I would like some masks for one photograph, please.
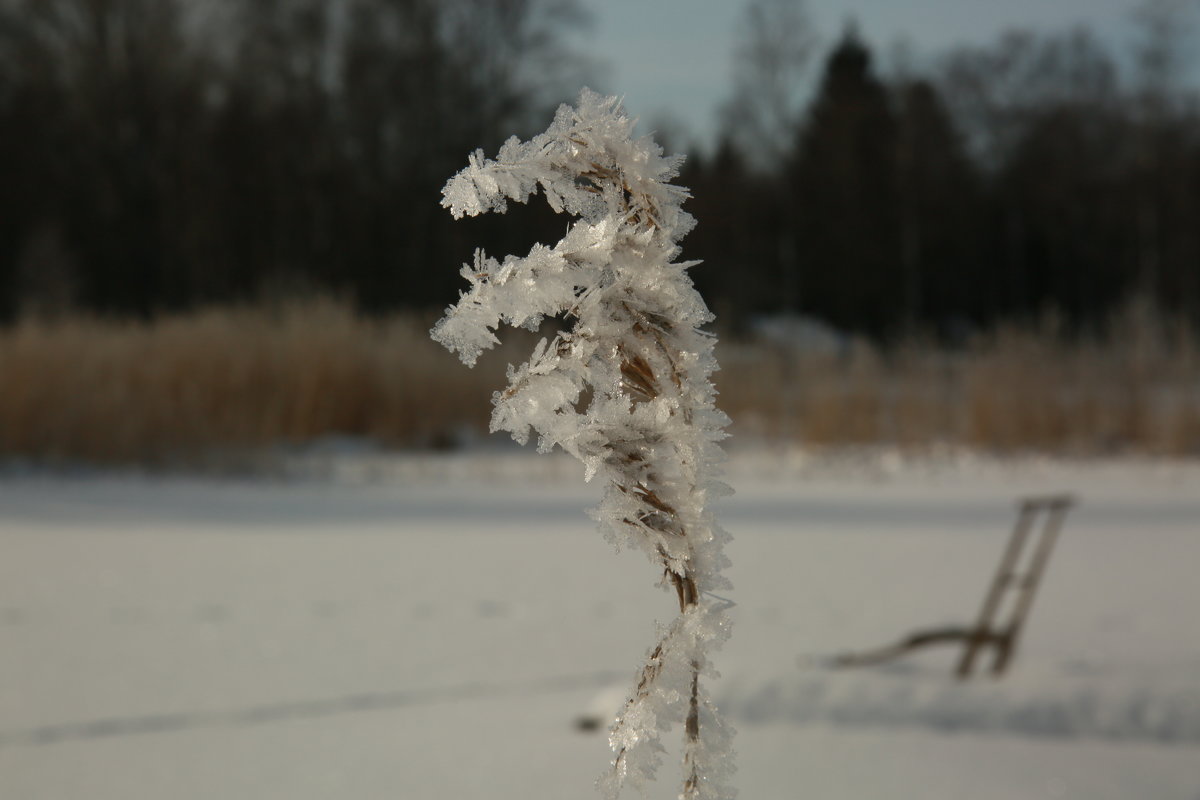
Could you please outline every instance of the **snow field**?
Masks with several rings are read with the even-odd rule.
[[[668,622],[677,610],[639,554],[614,555],[582,511],[599,497],[565,460],[501,456],[335,460],[327,477],[283,481],[11,474],[0,481],[0,798],[462,798],[588,797],[609,756],[603,735],[578,731],[575,721],[608,692],[624,690],[655,635],[651,619]],[[956,461],[942,463],[789,461],[759,455],[735,458],[729,479],[740,493],[718,504],[719,519],[732,533],[734,638],[718,656],[714,697],[736,727],[742,797],[977,797],[1200,798],[1200,634],[1194,621],[1200,548],[1200,468],[1185,464]],[[823,656],[885,644],[918,628],[972,621],[1012,522],[1016,496],[1049,489],[1074,491],[1082,503],[1069,517],[1009,676],[959,686],[948,678],[955,651],[929,652],[885,668],[834,672],[819,665]],[[650,798],[674,797],[676,771],[668,761]]]

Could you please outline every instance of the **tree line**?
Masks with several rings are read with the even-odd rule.
[[[509,134],[529,135],[586,80],[586,65],[562,44],[583,15],[570,0],[0,0],[0,318],[73,309],[139,316],[290,291],[333,291],[368,311],[441,307],[460,288],[456,268],[481,241],[491,253],[522,252],[534,241],[554,240],[564,222],[537,206],[457,224],[438,206],[440,187],[475,147],[492,153]],[[796,0],[754,0],[749,4],[719,142],[710,152],[691,155],[681,180],[695,195],[687,207],[701,222],[683,244],[699,289],[732,325],[759,313],[798,312],[881,338],[912,330],[933,330],[949,338],[995,322],[1056,310],[1074,327],[1098,326],[1133,294],[1200,321],[1200,101],[1179,77],[1182,51],[1171,0],[1146,0],[1135,22],[1139,42],[1132,53],[1115,53],[1083,28],[1059,34],[1008,33],[989,45],[961,48],[915,68],[898,57],[889,69],[853,27],[824,51]]]
[[[810,24],[796,0],[753,0],[748,11],[733,100],[716,154],[692,163],[684,180],[696,194],[690,208],[703,221],[686,243],[688,252],[711,263],[694,271],[705,292],[740,313],[798,312],[884,340],[900,333],[933,332],[951,342],[1000,320],[1031,321],[1051,311],[1073,332],[1097,332],[1133,298],[1176,316],[1200,321],[1200,97],[1183,79],[1187,47],[1181,2],[1149,0],[1133,16],[1133,51],[1120,58],[1084,27],[1061,33],[1007,32],[990,45],[959,48],[915,71],[903,54],[885,71],[852,23],[819,65],[818,87],[807,102],[797,87],[817,55]]]
[[[438,205],[440,187],[475,147],[496,148],[505,137],[540,123],[576,78],[559,46],[560,32],[576,21],[579,12],[566,0],[177,0],[5,0],[0,6],[0,297],[0,315],[9,317],[25,309],[79,307],[107,314],[141,316],[203,304],[255,298],[265,292],[331,290],[370,310],[429,305],[455,296],[457,264],[474,232],[461,232]],[[506,229],[493,224],[489,241],[502,248]]]

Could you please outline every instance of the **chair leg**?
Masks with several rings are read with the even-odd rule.
[[[992,620],[999,606],[1005,591],[1013,577],[1015,566],[1019,558],[1032,524],[1034,511],[1027,501],[1022,504],[1020,513],[981,609],[971,637],[967,642],[957,667],[956,674],[959,679],[969,678],[973,671],[975,662],[981,650],[992,637]]]
[[[1072,502],[1068,496],[1046,498],[1036,501],[1038,509],[1046,512],[1030,565],[1023,579],[1018,582],[1018,593],[1011,617],[998,639],[1004,645],[997,647],[991,671],[995,677],[1002,676],[1012,659],[1020,633],[1029,614],[1032,604],[1061,529],[1064,518]]]

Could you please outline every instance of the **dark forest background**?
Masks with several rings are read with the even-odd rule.
[[[456,224],[439,205],[439,189],[477,146],[492,153],[506,137],[543,130],[555,104],[573,99],[590,73],[563,43],[584,17],[568,0],[216,0],[0,0],[0,320],[73,311],[140,317],[291,292],[333,292],[367,312],[441,308],[458,295],[457,267],[480,242],[493,253],[525,252],[533,241],[557,239],[566,221],[537,205]],[[1074,331],[1096,330],[1134,296],[1174,315],[1200,322],[1200,100],[1180,77],[1186,53],[1172,2],[1146,2],[1130,20],[1132,46],[1116,52],[1083,28],[1060,33],[1009,32],[987,46],[962,48],[921,62],[892,55],[888,67],[853,25],[823,46],[796,3],[756,0],[747,11],[718,142],[710,153],[688,148],[686,131],[668,146],[692,151],[680,181],[693,189],[689,209],[701,223],[684,243],[686,257],[704,259],[692,276],[726,323],[735,328],[758,313],[799,312],[880,339],[927,330],[950,342],[1001,321],[1033,319],[1052,309]]]

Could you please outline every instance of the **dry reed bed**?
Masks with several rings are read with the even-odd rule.
[[[486,399],[506,368],[530,343],[513,341],[467,372],[427,338],[428,322],[411,317],[365,320],[332,300],[264,307],[216,309],[140,323],[74,318],[51,322],[25,321],[0,332],[0,455],[133,463],[177,462],[331,435],[367,436],[392,446],[430,447],[452,443],[460,430],[484,428],[489,412]],[[890,443],[917,448],[940,442],[989,449],[1084,453],[1126,451],[1180,455],[1200,455],[1200,365],[1193,336],[1137,315],[1117,321],[1106,343],[1070,343],[1045,332],[1006,330],[979,339],[963,351],[950,352],[912,342],[884,354],[859,343],[836,355],[805,355],[749,344],[725,344],[719,353],[724,369],[716,377],[723,407],[735,419],[733,433],[825,445]]]
[[[26,321],[0,334],[0,453],[48,458],[124,462],[170,461],[338,434],[368,436],[393,445],[438,446],[465,421],[487,420],[487,395],[477,391],[479,382],[498,382],[504,363],[489,363],[478,375],[455,370],[444,352],[428,339],[428,327],[411,318],[369,320],[356,317],[347,307],[325,300],[266,308],[215,309],[141,324],[76,318],[55,322]]]
[[[722,408],[764,437],[792,439],[815,445],[891,444],[912,448],[951,444],[999,452],[1033,451],[1078,455],[1131,452],[1177,456],[1200,456],[1200,361],[1195,335],[1182,326],[1162,324],[1139,314],[1116,319],[1104,341],[1066,341],[1053,330],[1004,329],[978,338],[961,350],[951,351],[912,341],[883,354],[859,342],[837,355],[799,355],[753,348],[735,348],[725,354]]]

